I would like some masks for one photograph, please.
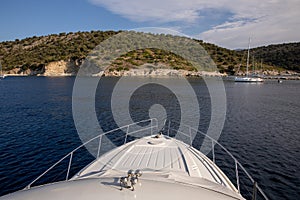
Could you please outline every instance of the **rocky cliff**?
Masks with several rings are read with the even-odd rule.
[[[227,74],[216,71],[209,72],[205,71],[200,71],[198,72],[194,71],[169,69],[165,68],[157,68],[157,66],[153,66],[149,68],[149,64],[146,66],[140,66],[137,68],[126,70],[109,70],[103,71],[97,74],[93,74],[92,76],[113,76],[117,77],[124,76],[157,76],[155,77],[164,76],[178,77],[185,76],[193,76],[197,77],[204,76],[227,76]],[[49,63],[45,66],[40,66],[34,69],[15,68],[9,71],[7,71],[4,73],[13,76],[19,76],[17,75],[26,76],[76,76],[79,69],[84,60],[72,60],[66,61],[60,60],[62,61],[57,61]],[[286,71],[270,70],[265,70],[263,71],[255,71],[254,74],[262,74],[267,76],[271,76],[290,75],[294,76],[298,75],[296,72],[287,70]],[[241,72],[236,74],[240,76],[245,75],[245,72]]]
[[[75,76],[77,73],[82,63],[82,60],[73,60],[65,61],[61,60],[61,61],[50,62],[50,63],[44,66],[42,65],[34,69],[23,69],[22,67],[18,67],[11,70],[4,72],[9,75],[13,75],[36,76]]]

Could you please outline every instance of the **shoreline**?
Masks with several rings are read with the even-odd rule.
[[[217,77],[224,78],[224,80],[234,80],[234,77],[243,77],[241,76],[236,76],[228,75],[230,76],[224,75],[209,75],[205,74],[207,75],[188,75],[184,76],[178,75],[119,75],[121,76],[113,75],[106,75],[103,77],[142,77],[161,78],[171,78],[182,77],[193,78],[212,77]],[[78,75],[76,74],[69,74],[51,75],[44,75],[40,74],[36,75],[20,74],[3,74],[6,78],[9,77],[75,77]],[[292,75],[291,76],[285,75],[287,76],[266,76],[262,77],[263,79],[268,80],[300,80],[300,76],[296,76]],[[84,77],[100,77],[102,76],[97,74],[95,75],[88,75]]]

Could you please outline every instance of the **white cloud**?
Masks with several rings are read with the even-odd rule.
[[[198,35],[198,37],[210,42],[213,42],[229,48],[247,48],[247,39],[250,35],[252,38],[252,46],[259,46],[277,43],[300,41],[299,33],[300,29],[300,2],[292,0],[289,1],[270,1],[249,12],[247,16],[243,13],[235,9],[235,15],[231,22],[226,22],[218,26],[213,27],[213,28]],[[244,18],[251,19],[253,20],[248,21]],[[248,10],[252,10],[250,6]]]
[[[247,46],[247,37],[252,36],[252,46],[259,46],[274,43],[278,43],[294,41],[299,41],[300,21],[300,0],[221,0],[190,0],[186,1],[180,0],[154,0],[150,1],[132,0],[89,0],[93,3],[104,7],[112,12],[134,21],[143,22],[147,21],[154,22],[158,24],[164,24],[170,22],[183,22],[192,26],[201,26],[201,24],[197,24],[197,20],[201,18],[207,9],[213,9],[218,11],[231,13],[230,17],[224,21],[208,30],[196,36],[200,39],[214,43],[230,48],[241,48]]]
[[[102,6],[115,13],[132,20],[141,22],[146,21],[155,21],[159,20],[159,22],[183,21],[187,21],[191,22],[195,20],[199,17],[197,11],[193,5],[193,1],[189,1],[187,2],[179,0],[154,0],[150,1],[134,0],[89,0],[94,4]]]

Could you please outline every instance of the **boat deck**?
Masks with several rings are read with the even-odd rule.
[[[105,200],[119,199],[134,200],[151,200],[155,199],[160,200],[172,199],[177,200],[182,200],[187,198],[191,199],[227,200],[240,199],[237,197],[231,196],[235,194],[228,194],[221,192],[215,192],[215,190],[198,187],[191,187],[188,185],[183,185],[174,183],[164,182],[157,183],[157,181],[149,180],[141,180],[141,184],[137,184],[135,191],[128,190],[126,189],[120,190],[118,179],[106,178],[97,179],[91,178],[93,179],[86,179],[46,185],[43,187],[36,187],[31,189],[30,192],[23,190],[0,198],[2,200],[41,200],[39,199],[48,200],[58,199],[73,200],[80,200],[85,199],[94,200],[98,199]]]
[[[135,199],[182,199],[186,198],[193,199],[209,199],[213,200],[236,199],[245,200],[240,193],[240,188],[238,172],[238,167],[243,170],[254,185],[266,200],[268,199],[253,179],[238,161],[234,158],[232,154],[216,141],[210,138],[213,144],[218,144],[235,162],[235,167],[237,188],[219,168],[215,163],[199,151],[191,146],[191,127],[189,127],[189,134],[185,134],[182,131],[173,138],[166,135],[144,136],[147,130],[152,134],[154,129],[158,130],[158,125],[157,121],[154,117],[153,119],[145,120],[118,128],[97,136],[89,140],[76,148],[58,161],[29,184],[24,190],[9,194],[0,198],[1,200],[16,199],[73,199]],[[72,163],[73,154],[90,143],[96,141],[98,143],[97,147],[98,158],[92,162],[70,179],[69,174]],[[68,168],[66,171],[66,177],[64,181],[38,186],[32,186],[51,170],[65,160],[68,160]],[[115,136],[116,131],[126,129],[125,139],[122,146],[116,147],[110,140],[105,138],[110,133]],[[130,132],[131,128],[137,124],[145,122],[150,122],[151,126]],[[128,134],[135,141],[126,143]],[[183,136],[188,138],[188,142],[184,139],[180,140]],[[141,170],[142,176],[141,175],[137,170]],[[167,133],[171,130],[169,126]],[[132,170],[135,173],[128,173]],[[107,152],[102,155],[101,152]]]
[[[236,189],[229,180],[215,164],[204,155],[192,147],[178,140],[164,136],[159,137],[161,138],[151,137],[147,137],[133,141],[115,149],[102,156],[76,175],[72,180],[87,178],[98,177],[120,177],[126,175],[128,170],[135,170],[140,169],[143,173],[143,178],[148,180],[152,179],[166,181],[175,181],[188,183],[193,185],[215,187],[220,187],[225,188],[233,193],[237,193]]]
[[[156,199],[176,199],[181,200],[188,197],[190,199],[198,199],[225,200],[244,199],[238,192],[234,186],[218,167],[204,155],[192,147],[176,139],[165,136],[158,138],[150,136],[130,142],[104,154],[81,171],[70,180],[46,185],[42,187],[35,187],[29,190],[24,190],[2,197],[1,200],[16,199],[46,199],[74,199],[141,199],[145,200]],[[142,175],[139,179],[134,190],[124,188],[121,191],[120,178],[126,176],[129,169],[142,171]]]

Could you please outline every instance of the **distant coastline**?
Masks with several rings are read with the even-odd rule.
[[[222,73],[218,71],[192,71],[181,69],[174,69],[163,67],[161,67],[166,65],[162,64],[153,65],[149,64],[126,70],[111,69],[104,71],[99,71],[99,73],[89,74],[85,76],[94,76],[94,77],[103,75],[107,77],[136,76],[141,77],[207,77],[222,77],[233,76],[224,72]],[[15,68],[3,73],[7,76],[36,76],[57,77],[76,76],[79,70],[81,65],[85,61],[55,61],[37,69],[31,69]],[[259,70],[253,71],[254,74],[259,74],[263,75],[267,79],[277,79],[296,80],[300,80],[300,74],[294,71],[289,70],[279,71],[275,69],[271,70]],[[236,72],[236,76],[245,76],[245,72],[241,71],[237,73]],[[250,74],[253,72],[250,70]]]
[[[27,38],[20,40],[0,42],[0,48],[1,52],[0,57],[3,67],[3,72],[9,76],[76,76],[76,75],[82,64],[95,47],[105,40],[121,32],[109,31],[92,31],[90,32],[62,33],[43,36]],[[116,59],[112,62],[108,72],[103,72],[105,76],[220,76],[220,77],[233,75],[240,76],[245,75],[245,50],[232,50],[224,48],[199,40],[193,40],[205,49],[210,59],[212,59],[217,68],[212,72],[197,72],[189,62],[176,54],[158,49],[148,48],[129,52]],[[300,42],[295,43],[272,45],[251,49],[253,57],[249,67],[250,73],[263,75],[268,78],[299,79],[300,66],[299,65],[299,53]],[[139,70],[140,66],[145,64],[152,64],[157,66],[157,71],[148,72],[143,69]],[[161,70],[160,64],[166,65],[167,70]],[[94,73],[93,76],[98,76]]]
[[[162,77],[166,78],[171,77],[223,77],[229,80],[233,79],[235,76],[222,73],[216,71],[212,72],[203,71],[197,72],[193,72],[185,70],[164,69],[152,70],[136,69],[132,69],[127,71],[111,71],[101,72],[97,74],[91,74],[86,76],[94,77],[98,77],[102,76],[109,77],[124,77],[122,76],[131,77]],[[77,76],[77,73],[64,73],[56,72],[52,71],[52,73],[35,73],[37,72],[27,74],[23,73],[24,74],[4,74],[8,77],[28,77],[32,76],[47,77],[73,77]],[[283,73],[275,73],[269,72],[269,75],[264,75],[263,78],[266,79],[296,80],[300,80],[300,74],[292,73],[293,74]]]

